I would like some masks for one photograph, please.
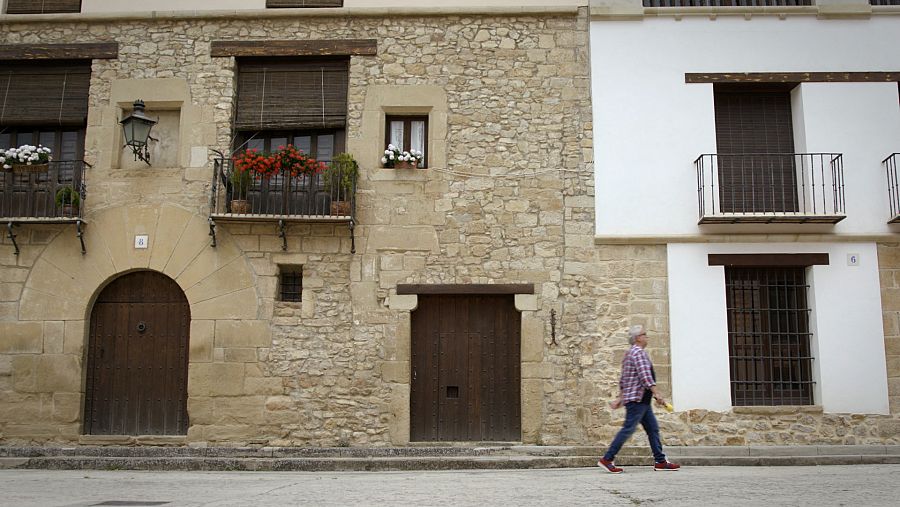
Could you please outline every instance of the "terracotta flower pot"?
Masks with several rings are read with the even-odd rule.
[[[12,171],[15,173],[45,173],[49,171],[49,163],[27,165],[29,164],[16,164],[15,162],[12,166]]]
[[[331,201],[330,208],[331,216],[351,216],[351,201]]]
[[[249,214],[251,210],[250,202],[247,200],[231,200],[231,214]]]

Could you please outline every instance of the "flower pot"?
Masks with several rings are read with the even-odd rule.
[[[351,201],[331,201],[330,208],[330,212],[331,216],[351,216]]]
[[[49,163],[39,164],[17,164],[13,163],[12,166],[12,171],[15,173],[45,173],[49,171]]]
[[[250,202],[247,200],[232,200],[230,204],[231,204],[231,213],[236,214],[249,214],[251,210]]]
[[[78,207],[69,204],[65,204],[57,208],[59,209],[59,216],[65,218],[75,218],[78,214]]]
[[[397,163],[396,161],[394,168],[397,169],[414,169],[416,168],[416,164],[410,162],[404,161],[398,161]]]

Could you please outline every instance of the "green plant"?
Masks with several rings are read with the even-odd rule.
[[[354,189],[358,177],[359,167],[353,156],[348,153],[342,153],[333,157],[331,162],[324,174],[324,184],[329,191],[336,192],[337,196],[342,197],[350,196]]]
[[[245,198],[250,187],[253,180],[253,175],[250,170],[245,170],[234,166],[229,176],[232,185],[234,196],[240,196],[234,198]]]
[[[55,199],[56,207],[61,208],[66,205],[70,205],[74,208],[78,208],[80,205],[80,196],[78,192],[74,190],[72,186],[67,185],[59,188],[56,194]]]

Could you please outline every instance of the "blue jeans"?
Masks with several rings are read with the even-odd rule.
[[[641,424],[648,436],[650,446],[656,463],[665,462],[667,458],[663,452],[659,434],[659,429],[657,421],[649,403],[645,404],[638,402],[630,402],[625,404],[626,416],[623,426],[617,434],[603,458],[608,461],[612,461],[625,443],[635,431],[638,423]]]

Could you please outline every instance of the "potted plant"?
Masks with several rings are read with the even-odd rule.
[[[414,168],[418,167],[424,156],[422,152],[415,150],[405,151],[401,150],[393,144],[389,144],[381,159],[383,167],[388,168],[394,168],[401,169]]]
[[[351,201],[358,177],[358,164],[350,153],[340,153],[333,158],[324,175],[324,181],[326,188],[331,193],[331,201],[330,210],[332,216],[350,216],[352,211],[351,206]]]
[[[314,176],[324,171],[327,167],[325,163],[318,161],[294,146],[289,144],[281,147],[271,155],[272,167],[274,171],[282,174],[289,173],[292,177],[305,176]]]
[[[67,185],[59,188],[56,193],[55,198],[56,207],[60,214],[60,216],[69,217],[77,216],[80,205],[80,194],[71,186]]]
[[[49,166],[51,149],[40,145],[36,146],[26,144],[15,148],[10,148],[6,150],[0,150],[0,162],[4,170],[11,170],[14,172],[48,172]]]
[[[230,203],[231,212],[237,214],[248,214],[251,209],[250,203],[247,198],[250,187],[254,179],[259,176],[268,178],[273,170],[271,158],[254,149],[247,149],[234,156],[232,160],[233,164],[229,176],[232,187],[232,199]]]

